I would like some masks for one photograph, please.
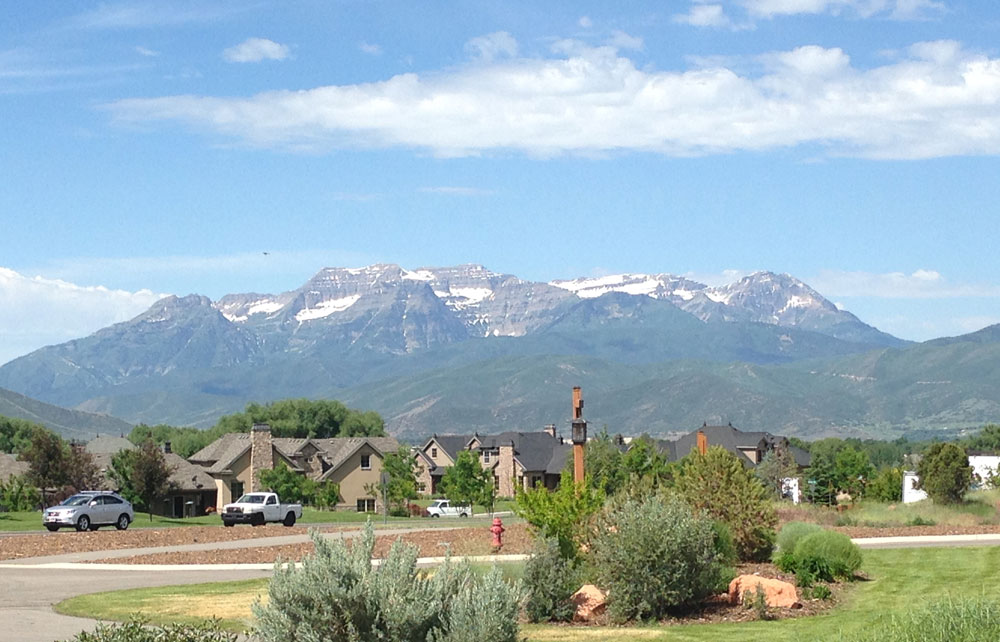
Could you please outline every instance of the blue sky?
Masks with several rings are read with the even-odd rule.
[[[136,314],[164,293],[279,292],[297,287],[322,267],[391,262],[411,268],[472,262],[535,281],[624,272],[674,272],[717,285],[759,268],[793,274],[878,328],[912,340],[959,334],[1000,321],[1000,273],[995,245],[1000,184],[1000,8],[985,0],[711,0],[655,2],[316,2],[6,2],[0,14],[0,362],[49,343],[77,337]]]

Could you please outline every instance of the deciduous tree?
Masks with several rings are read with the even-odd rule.
[[[172,470],[166,463],[162,450],[151,440],[146,440],[135,449],[123,450],[113,456],[111,474],[118,484],[121,494],[127,499],[144,507],[149,514],[150,521],[152,521],[152,506],[155,499],[166,495],[170,488],[169,480]]]
[[[318,490],[317,483],[304,475],[293,471],[283,462],[279,462],[273,469],[260,471],[260,486],[277,493],[283,502],[291,503],[314,504]]]
[[[930,498],[937,503],[960,503],[970,486],[972,478],[972,470],[965,452],[961,447],[951,443],[938,443],[931,446],[925,453],[918,465],[917,472],[919,477],[918,488],[925,490]]]
[[[60,437],[40,426],[36,426],[32,431],[30,443],[20,456],[21,460],[26,461],[29,465],[27,476],[28,480],[40,489],[42,493],[43,505],[47,505],[47,488],[60,488],[66,485],[69,454],[69,448]]]

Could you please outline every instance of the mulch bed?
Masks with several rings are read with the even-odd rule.
[[[77,532],[72,530],[63,530],[53,533],[21,535],[0,538],[0,560],[6,560],[84,552],[230,541],[308,533],[309,527],[286,527],[279,525],[269,524],[264,526],[227,528],[220,526],[198,526],[157,529],[132,529],[120,532],[108,527],[98,531]],[[327,530],[337,530],[328,526]]]
[[[276,561],[298,561],[314,552],[313,543],[263,547],[252,547],[235,550],[226,550],[174,553],[164,553],[100,560],[99,563],[140,564],[270,564]],[[416,531],[399,536],[378,536],[376,531],[375,558],[384,558],[397,538],[408,544],[417,546],[420,557],[436,557],[445,555],[448,548],[453,556],[476,556],[493,554],[491,535],[486,527],[457,529]],[[531,549],[532,539],[524,523],[505,526],[503,554],[529,553]]]

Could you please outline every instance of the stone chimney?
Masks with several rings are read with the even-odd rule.
[[[163,445],[163,453],[166,454],[171,454],[172,452],[171,442],[169,441],[165,441]]]
[[[501,497],[513,497],[515,494],[515,477],[514,446],[512,440],[499,446],[499,454],[498,463],[494,471],[498,479],[498,487],[497,494]]]
[[[547,424],[543,430],[550,435],[553,439],[557,438],[556,428],[556,424]]]
[[[251,430],[251,469],[250,492],[257,492],[261,490],[260,479],[260,471],[273,469],[273,458],[271,428],[268,424],[254,424]]]

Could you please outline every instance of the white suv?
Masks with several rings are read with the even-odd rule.
[[[43,525],[50,531],[56,531],[62,527],[75,527],[77,531],[95,530],[104,525],[113,525],[119,530],[126,530],[134,517],[132,504],[116,493],[105,491],[84,491],[68,498],[58,505],[45,510],[43,514]]]

